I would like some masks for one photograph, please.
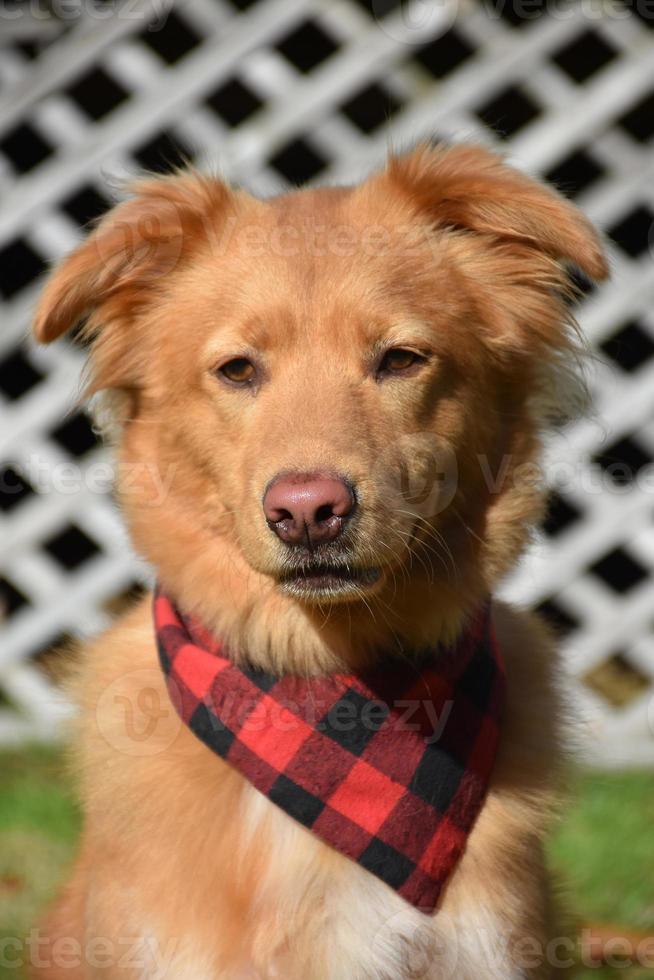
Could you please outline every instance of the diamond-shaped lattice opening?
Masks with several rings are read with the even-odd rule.
[[[476,110],[476,113],[483,123],[491,129],[501,138],[509,138],[530,123],[540,114],[541,110],[529,96],[517,87],[511,86]]]
[[[622,548],[618,547],[604,556],[589,568],[589,572],[599,578],[613,591],[618,594],[626,594],[648,577],[648,571],[635,559]]]
[[[597,287],[580,268],[574,265],[567,265],[566,271],[571,291],[570,297],[566,297],[566,302],[575,307],[596,291]]]
[[[78,412],[58,426],[51,433],[52,438],[72,455],[80,458],[98,445],[98,440],[93,430],[88,416],[83,412]]]
[[[607,233],[630,257],[636,258],[646,251],[654,234],[653,230],[654,215],[648,207],[642,205],[634,209],[623,219],[610,228]]]
[[[174,11],[167,12],[164,23],[159,21],[141,33],[140,40],[159,56],[168,65],[174,64],[186,55],[201,43],[202,39],[189,25],[186,20]]]
[[[162,132],[133,151],[133,156],[142,167],[148,170],[159,173],[167,173],[183,165],[188,160],[192,159],[192,154],[189,148],[179,138],[168,132]]]
[[[76,526],[71,524],[62,531],[44,543],[43,547],[63,568],[72,571],[88,561],[100,552],[98,545]]]
[[[68,96],[93,120],[100,120],[111,112],[127,99],[128,91],[100,67],[96,67],[78,78],[67,90]]]
[[[328,33],[313,20],[307,20],[277,43],[276,47],[285,58],[299,70],[304,73],[309,72],[327,59],[338,49],[338,45]]]
[[[206,100],[209,107],[231,126],[239,125],[261,108],[264,103],[250,88],[237,78],[229,80],[213,92]]]
[[[615,442],[594,457],[594,462],[598,464],[616,485],[624,486],[632,483],[641,470],[652,463],[651,457],[633,437],[625,437]]]
[[[357,4],[377,20],[392,12],[403,4],[403,0],[354,0]]]
[[[473,55],[475,51],[474,47],[454,28],[451,29],[427,44],[418,48],[413,57],[436,78],[443,78],[455,70]]]
[[[552,59],[571,79],[578,83],[583,83],[595,73],[606,66],[616,58],[617,53],[614,47],[610,44],[597,32],[591,29],[584,32],[557,52]]]
[[[29,601],[22,591],[13,583],[5,577],[0,577],[0,624],[5,619],[10,617],[27,605]]]
[[[568,499],[559,493],[554,492],[549,496],[547,513],[543,526],[544,531],[550,536],[556,536],[564,531],[583,517],[583,512]]]
[[[340,111],[364,133],[370,133],[388,121],[397,110],[401,107],[401,103],[385,88],[377,84],[372,84],[361,90],[341,105]]]
[[[7,158],[18,173],[25,173],[36,167],[51,155],[53,151],[52,145],[35,129],[27,123],[22,123],[15,127],[0,140],[0,152]]]
[[[579,628],[580,624],[578,620],[570,611],[565,608],[559,600],[551,598],[542,602],[536,607],[536,611],[544,618],[559,637],[564,637]]]
[[[646,363],[654,354],[654,341],[645,327],[641,326],[635,321],[630,321],[600,345],[602,351],[626,372],[633,372]]]
[[[651,679],[634,664],[623,651],[614,654],[585,673],[581,678],[583,683],[606,701],[615,707],[623,707],[628,705],[650,688]]]
[[[647,142],[654,134],[654,90],[639,101],[624,115],[618,120],[618,124],[629,133],[632,137],[641,142]]]
[[[106,600],[102,605],[103,610],[112,617],[116,617],[121,615],[128,611],[145,593],[145,587],[142,583],[134,581],[132,584]]]
[[[22,239],[16,239],[0,249],[0,294],[6,299],[10,299],[40,276],[46,270],[46,264],[43,258],[26,242]]]
[[[110,207],[110,203],[94,186],[86,184],[60,203],[60,208],[81,227],[84,227],[101,216]]]
[[[571,197],[575,197],[586,189],[606,173],[605,169],[597,163],[593,157],[586,151],[582,149],[569,155],[546,173],[545,178],[553,184],[562,192]]]
[[[274,154],[269,161],[270,165],[289,181],[294,184],[301,184],[311,179],[324,169],[327,161],[317,153],[317,151],[304,140],[297,139],[288,143]]]
[[[498,14],[509,24],[513,27],[518,28],[528,25],[548,15],[551,5],[548,0],[511,0],[506,1],[493,6],[493,13]],[[572,4],[575,0],[564,0],[557,6],[557,10],[562,10]]]
[[[37,58],[41,51],[41,47],[37,42],[31,41],[19,41],[14,46],[14,50],[30,60]]]
[[[16,469],[10,465],[5,465],[0,468],[0,511],[8,513],[35,492],[28,480]]]
[[[19,398],[36,385],[43,379],[43,374],[36,369],[23,351],[19,349],[14,351],[0,362],[0,390],[4,396],[12,400]]]
[[[654,29],[654,11],[649,3],[637,3],[633,5],[633,13],[650,29]]]

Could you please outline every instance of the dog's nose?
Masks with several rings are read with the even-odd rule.
[[[264,513],[269,526],[281,540],[289,544],[304,544],[310,547],[332,541],[340,534],[348,517],[352,514],[355,503],[353,492],[343,479],[319,474],[292,474],[278,477],[271,482],[264,496],[263,503]]]

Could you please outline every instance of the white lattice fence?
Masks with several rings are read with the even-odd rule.
[[[172,4],[154,0],[83,0],[61,6],[59,21],[34,2],[3,5],[0,15],[0,421],[0,578],[5,616],[0,653],[0,687],[8,703],[0,714],[0,740],[54,735],[66,708],[48,677],[48,649],[62,636],[91,632],[105,626],[118,599],[148,574],[133,558],[109,496],[110,460],[96,442],[85,414],[72,407],[83,355],[70,343],[38,351],[23,341],[43,269],[78,242],[84,225],[109,204],[108,180],[143,167],[161,169],[185,155],[265,195],[304,179],[354,179],[382,161],[389,144],[409,144],[420,136],[471,137],[505,146],[513,162],[558,183],[613,238],[614,281],[586,298],[581,323],[601,357],[594,380],[599,421],[578,423],[552,446],[553,507],[541,541],[507,591],[543,609],[561,628],[576,697],[593,721],[593,758],[605,762],[654,762],[654,738],[647,714],[654,687],[654,427],[654,274],[650,244],[654,205],[654,5],[553,1],[549,3],[362,0],[188,0]]]

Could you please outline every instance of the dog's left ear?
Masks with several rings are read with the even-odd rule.
[[[89,314],[97,316],[99,325],[104,327],[103,306],[114,297],[129,290],[136,301],[147,289],[155,287],[180,263],[205,224],[209,226],[224,205],[229,192],[221,182],[190,172],[164,177],[143,178],[131,187],[131,197],[108,213],[100,222],[89,237],[53,271],[41,295],[34,322],[34,335],[40,343],[51,343]]]
[[[418,210],[429,215],[436,226],[457,228],[532,247],[559,262],[575,264],[590,280],[600,281],[608,276],[608,266],[598,234],[582,213],[555,191],[509,166],[495,153],[478,146],[460,144],[440,147],[421,146],[406,155],[391,158],[385,175],[404,195],[408,195]]]
[[[139,339],[138,317],[145,304],[164,289],[169,278],[201,242],[208,241],[219,226],[231,194],[222,182],[190,172],[163,177],[145,178],[131,186],[132,196],[107,214],[88,237],[53,271],[42,292],[35,315],[34,336],[40,343],[50,343],[81,323],[82,337],[90,343],[90,371],[84,397],[104,388],[137,389],[142,385],[147,356]]]

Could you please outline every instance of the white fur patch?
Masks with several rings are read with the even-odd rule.
[[[256,840],[260,834],[270,835],[270,861],[258,884],[260,906],[273,906],[277,914],[279,946],[266,964],[256,963],[267,979],[279,975],[291,980],[392,980],[523,980],[525,974],[508,962],[508,950],[502,926],[494,910],[480,906],[467,909],[465,919],[456,920],[444,911],[429,917],[411,906],[386,885],[345,857],[325,866],[320,853],[326,846],[253,789],[246,794],[243,823],[246,839]],[[300,944],[312,950],[312,966],[297,962],[293,952]],[[291,929],[307,930],[311,935],[300,943],[285,931],[287,923]]]

